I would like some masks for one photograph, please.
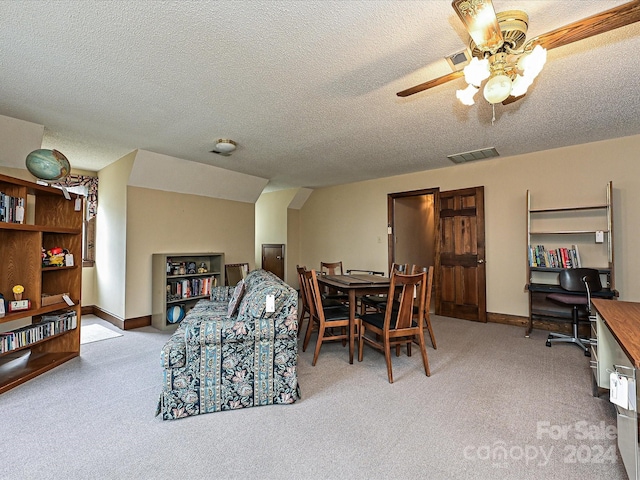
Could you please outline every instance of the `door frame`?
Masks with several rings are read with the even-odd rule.
[[[388,228],[388,272],[391,273],[391,267],[395,260],[395,247],[394,243],[395,237],[394,230],[395,226],[394,207],[394,200],[398,198],[427,195],[432,194],[434,197],[434,220],[435,226],[434,231],[435,237],[434,266],[439,254],[439,220],[440,202],[439,198],[440,188],[435,186],[435,188],[423,189],[387,194]],[[434,276],[434,285],[436,280]]]

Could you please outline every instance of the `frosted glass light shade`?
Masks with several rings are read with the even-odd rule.
[[[478,92],[479,88],[477,88],[473,85],[469,84],[466,89],[462,90],[456,90],[456,97],[465,105],[469,106],[475,104],[474,97],[477,92]]]
[[[530,54],[522,56],[518,61],[518,65],[523,71],[524,76],[531,78],[533,80],[540,72],[546,62],[547,54],[547,50],[539,45],[537,45]]]
[[[481,84],[481,82],[490,76],[489,62],[487,59],[479,60],[478,58],[474,57],[468,65],[463,69],[465,80],[468,84],[477,86],[478,88]]]
[[[489,103],[494,104],[499,103],[506,99],[511,94],[512,83],[510,78],[505,75],[497,75],[489,79],[484,88],[483,94],[485,98]]]
[[[221,153],[227,154],[232,152],[236,149],[237,143],[232,140],[222,139],[218,139],[215,145],[215,150]]]
[[[513,81],[511,93],[515,98],[524,94],[525,94],[528,88],[533,82],[533,78],[525,76],[517,75]]]

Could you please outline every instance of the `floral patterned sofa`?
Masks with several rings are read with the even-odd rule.
[[[166,420],[206,413],[272,404],[291,404],[300,398],[297,380],[297,292],[271,273],[263,270],[253,270],[237,287],[215,287],[209,300],[200,300],[187,314],[175,332],[162,349],[161,361],[164,372],[163,387],[156,414]],[[266,312],[266,295],[275,295],[275,312]]]

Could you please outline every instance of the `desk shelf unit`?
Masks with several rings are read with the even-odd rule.
[[[200,299],[209,298],[211,287],[224,285],[224,253],[159,253],[152,255],[152,325],[156,328],[163,330],[176,329],[179,323],[170,323],[167,318],[167,310],[174,306],[179,306],[183,308],[185,315]],[[207,288],[205,292],[202,288],[197,292],[191,289],[192,284]],[[206,267],[206,272],[197,273],[202,263]],[[195,272],[189,270],[189,264],[195,264]],[[182,285],[189,285],[189,290],[183,290]],[[177,284],[180,284],[180,291],[176,291]]]
[[[558,275],[565,267],[537,266],[532,259],[532,249],[542,245],[547,252],[565,248],[571,257],[571,250],[579,252],[573,258],[572,268],[576,266],[598,269],[604,289],[593,297],[614,298],[618,295],[615,287],[612,182],[607,182],[603,197],[605,202],[592,204],[539,208],[533,206],[531,191],[527,190],[526,198],[527,206],[527,224],[526,287],[529,297],[529,317],[525,336],[529,336],[535,320],[547,325],[551,328],[560,327],[562,323],[566,329],[571,321],[571,308],[559,305],[546,299],[548,294],[557,292],[568,293],[559,286]],[[576,265],[578,257],[580,262]]]
[[[76,195],[68,201],[60,189],[42,185],[0,174],[0,192],[5,194],[4,201],[10,196],[24,204],[24,219],[22,223],[12,223],[0,221],[0,257],[2,264],[0,271],[0,292],[7,301],[14,300],[13,286],[18,284],[24,286],[23,298],[31,301],[29,309],[5,313],[0,319],[0,372],[0,394],[59,365],[80,354],[81,289],[82,279],[82,208],[76,210]],[[49,250],[55,247],[67,249],[74,257],[74,266],[42,267],[42,250]],[[67,292],[74,305],[70,306],[63,301],[50,305],[43,305],[42,294],[59,295]],[[74,318],[65,324],[51,325],[47,322],[42,323],[44,315]]]

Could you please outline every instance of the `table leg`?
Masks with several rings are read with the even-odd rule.
[[[348,293],[349,297],[349,363],[353,364],[354,351],[355,333],[355,323],[356,301],[355,289],[350,289]]]

